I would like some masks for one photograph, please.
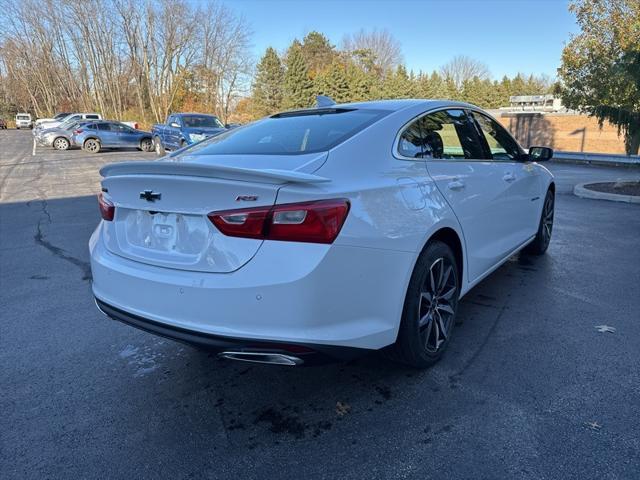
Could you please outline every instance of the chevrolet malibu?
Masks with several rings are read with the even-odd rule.
[[[153,333],[210,349],[229,359],[286,365],[312,364],[328,359],[344,359],[382,348],[394,359],[424,369],[439,360],[451,340],[459,298],[518,251],[543,254],[549,245],[553,225],[555,185],[551,173],[538,163],[552,157],[552,149],[532,146],[526,153],[497,121],[477,107],[464,103],[430,100],[395,100],[337,105],[324,102],[317,108],[280,113],[209,139],[153,162],[127,162],[104,166],[99,204],[102,220],[90,240],[93,292],[100,310],[112,318]]]

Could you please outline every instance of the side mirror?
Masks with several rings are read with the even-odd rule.
[[[538,162],[550,160],[553,156],[553,149],[546,147],[533,146],[529,148],[529,160]]]
[[[171,124],[170,122],[170,127],[175,128],[180,128],[180,125],[176,122],[172,122]]]

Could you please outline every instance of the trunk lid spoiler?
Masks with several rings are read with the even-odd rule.
[[[100,169],[100,174],[104,177],[111,177],[137,175],[169,175],[203,177],[249,182],[274,184],[293,183],[311,184],[329,182],[330,179],[311,173],[320,167],[326,159],[326,153],[310,160],[301,158],[302,164],[296,162],[292,165],[281,158],[273,162],[257,162],[250,158],[231,157],[227,158],[198,158],[194,156],[185,157],[192,161],[177,161],[179,157],[148,162],[136,161],[116,163],[107,165]],[[268,163],[277,168],[260,168],[253,165]]]

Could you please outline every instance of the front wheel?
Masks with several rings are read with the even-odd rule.
[[[68,150],[70,146],[69,142],[66,138],[62,137],[58,137],[53,141],[53,145],[54,149],[59,150]]]
[[[426,368],[437,362],[442,356],[450,340],[454,325],[460,291],[460,282],[456,259],[450,247],[441,241],[434,241],[429,244],[419,257],[410,281],[406,297],[400,326],[396,343],[389,348],[391,359],[419,368]]]
[[[100,151],[101,147],[99,141],[95,139],[89,139],[84,142],[83,147],[84,150],[90,153],[97,153]]]
[[[538,229],[533,241],[525,248],[525,252],[535,255],[541,255],[545,253],[548,248],[551,238],[553,228],[554,216],[554,208],[555,198],[554,193],[550,188],[546,194],[541,216]]]
[[[153,142],[150,138],[146,138],[141,141],[140,145],[140,149],[145,152],[150,152],[154,150],[154,146]]]
[[[159,137],[155,136],[153,142],[155,147],[155,151],[158,156],[164,156],[165,154],[165,150]]]

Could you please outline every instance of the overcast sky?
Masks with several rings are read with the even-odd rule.
[[[463,54],[485,62],[496,79],[504,75],[513,76],[518,72],[555,75],[564,43],[577,29],[574,18],[568,11],[568,2],[561,0],[455,0],[448,1],[389,0],[223,0],[229,7],[247,19],[253,31],[254,52],[257,60],[269,45],[280,51],[284,50],[294,38],[301,38],[310,31],[315,30],[325,33],[335,45],[339,46],[345,34],[361,29],[387,29],[401,44],[407,69],[430,71],[438,68],[455,55]]]

